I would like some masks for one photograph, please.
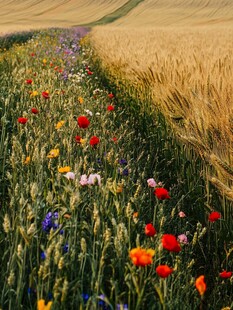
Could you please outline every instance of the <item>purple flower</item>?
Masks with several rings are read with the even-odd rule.
[[[124,170],[123,168],[122,175],[124,176],[128,176],[129,175],[129,171],[126,167]]]
[[[123,158],[119,160],[119,164],[122,165],[127,165],[127,161]]]
[[[52,229],[56,230],[58,227],[58,212],[51,212],[47,213],[47,214],[45,218],[42,222],[42,227],[43,231],[46,231],[44,232],[49,233],[51,229]]]

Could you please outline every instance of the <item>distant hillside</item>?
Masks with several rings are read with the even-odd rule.
[[[49,0],[40,0],[36,1],[30,0],[15,0],[11,1],[7,0],[0,0],[0,33],[33,29],[37,28],[56,27],[64,27],[76,25],[86,24],[100,19],[106,15],[113,12],[129,1],[127,0],[55,0],[57,1]]]

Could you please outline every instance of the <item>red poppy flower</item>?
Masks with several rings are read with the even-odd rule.
[[[31,79],[27,79],[26,82],[26,84],[32,84],[32,80]]]
[[[75,139],[77,143],[81,143],[81,136],[77,136],[79,135],[75,136]]]
[[[154,227],[151,223],[150,223],[146,225],[145,228],[145,234],[148,236],[153,237],[156,233],[156,231]]]
[[[130,251],[130,257],[134,265],[138,266],[142,266],[143,267],[147,265],[152,264],[152,259],[155,253],[156,252],[152,249],[147,249],[149,250],[144,249],[137,247],[139,248],[135,248]]]
[[[115,142],[117,142],[118,139],[115,137],[114,137],[111,139]]]
[[[35,53],[31,53],[31,56],[34,57],[35,55]]]
[[[221,214],[218,212],[215,211],[209,214],[209,218],[208,218],[210,222],[214,222],[221,218]]]
[[[81,116],[77,118],[78,124],[79,127],[82,128],[87,128],[89,126],[90,122],[86,116]]]
[[[109,92],[108,97],[110,99],[114,98],[114,96],[111,92],[110,94]]]
[[[18,122],[21,124],[25,124],[28,120],[28,118],[20,117],[19,119],[18,117]]]
[[[90,141],[90,145],[94,146],[98,144],[100,141],[98,137],[94,136],[92,137],[91,137]]]
[[[93,72],[89,70],[90,71],[87,71],[88,76],[89,75],[93,75]]]
[[[173,269],[166,265],[159,265],[156,269],[156,271],[159,277],[164,278],[168,277],[173,271]]]
[[[42,92],[42,96],[46,99],[49,99],[49,93],[47,91],[43,91],[45,92]]]
[[[39,112],[39,110],[35,108],[32,108],[31,111],[33,114],[38,114]]]
[[[110,105],[107,107],[108,112],[109,111],[113,111],[114,110],[114,106]]]
[[[170,197],[168,191],[164,188],[156,188],[154,192],[155,196],[159,199],[162,200],[169,199]]]
[[[162,242],[163,248],[168,250],[172,252],[177,252],[181,251],[181,249],[180,245],[177,240],[175,236],[171,234],[164,234],[162,237]]]
[[[230,272],[228,272],[224,270],[224,271],[219,274],[219,276],[222,278],[226,278],[224,279],[229,278],[232,276],[232,272],[228,271]]]

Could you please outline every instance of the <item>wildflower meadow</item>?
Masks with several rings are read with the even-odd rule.
[[[137,90],[123,81],[111,80],[93,51],[88,37],[89,29],[75,27],[68,29],[53,29],[37,31],[22,41],[18,40],[2,47],[0,54],[0,138],[0,245],[1,272],[0,277],[0,310],[31,309],[45,310],[68,309],[142,310],[147,309],[177,310],[192,309],[232,309],[233,305],[233,241],[232,219],[230,215],[231,201],[221,196],[214,186],[205,177],[206,163],[191,149],[179,142],[160,111],[151,106],[150,95],[145,88],[143,98]]]

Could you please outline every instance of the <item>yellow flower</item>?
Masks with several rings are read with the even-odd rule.
[[[27,156],[24,162],[24,164],[29,164],[30,160],[31,160],[30,157],[31,156]]]
[[[86,143],[86,139],[82,139],[81,137],[80,141],[81,145],[85,145]]]
[[[65,121],[60,121],[56,124],[55,128],[58,129],[59,129],[64,125]]]
[[[45,305],[45,301],[44,299],[40,299],[39,301],[38,299],[37,305],[37,309],[40,310],[50,310],[50,309],[52,305],[52,301],[50,301],[46,304],[48,305]]]
[[[62,167],[58,168],[58,171],[61,173],[65,173],[70,172],[71,169],[70,166],[64,166],[66,167]]]
[[[59,156],[59,149],[52,149],[47,156],[49,158],[55,158]]]
[[[30,97],[33,97],[38,96],[38,92],[36,91],[32,91],[30,95]]]
[[[47,60],[45,59],[43,59],[43,64],[46,64],[47,62]]]
[[[84,101],[85,100],[81,97],[78,97],[78,100],[81,105]]]

